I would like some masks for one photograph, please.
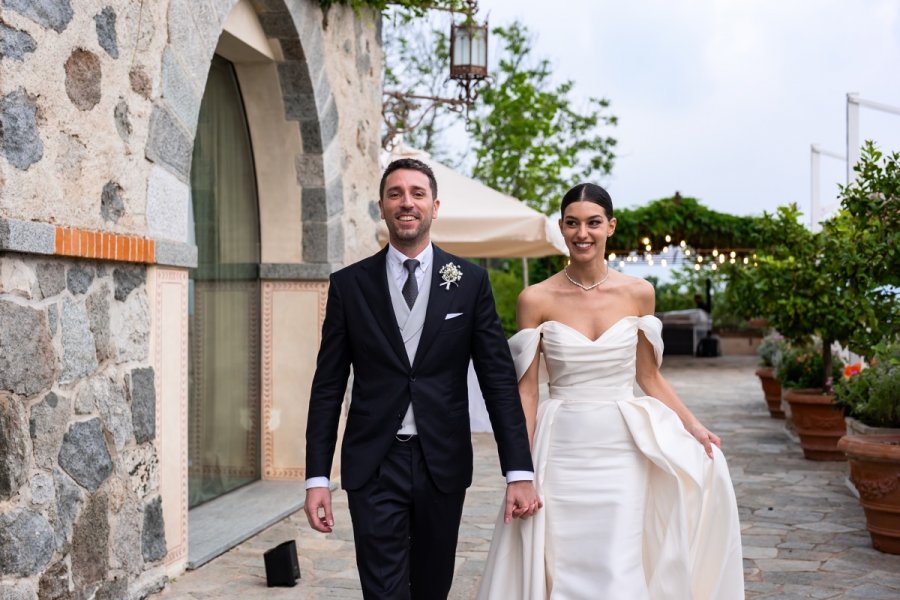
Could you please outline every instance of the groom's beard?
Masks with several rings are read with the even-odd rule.
[[[393,239],[405,245],[413,245],[427,238],[429,233],[432,221],[432,217],[410,212],[404,212],[390,219],[386,224]],[[417,219],[408,223],[415,223],[416,227],[405,226],[400,223],[399,218],[405,215],[412,215]]]

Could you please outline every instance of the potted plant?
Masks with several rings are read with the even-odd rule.
[[[873,359],[871,366],[847,377],[834,386],[839,403],[851,418],[860,423],[855,432],[842,438],[837,447],[848,456],[850,467],[850,478],[859,493],[873,545],[877,550],[900,555],[900,343],[889,346],[883,346]]]
[[[837,450],[838,441],[845,433],[845,424],[842,410],[835,403],[833,394],[823,392],[821,385],[824,366],[823,351],[814,344],[788,346],[782,353],[775,373],[783,388],[783,398],[789,405],[794,429],[799,437],[804,457],[811,460],[845,460],[844,452]],[[841,358],[829,352],[831,377],[840,377],[842,366]]]
[[[784,418],[785,414],[781,407],[782,397],[782,390],[780,381],[775,376],[775,362],[783,352],[786,346],[783,336],[776,333],[772,333],[764,337],[757,350],[760,361],[755,373],[759,377],[770,416],[774,418]]]

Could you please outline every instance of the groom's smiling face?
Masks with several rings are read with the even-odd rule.
[[[419,171],[408,169],[399,169],[389,174],[385,182],[383,195],[379,202],[381,217],[385,220],[389,233],[391,243],[400,250],[408,250],[411,257],[417,254],[430,242],[429,233],[432,220],[437,217],[440,201],[433,197],[428,177]]]

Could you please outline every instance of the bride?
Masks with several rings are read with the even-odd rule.
[[[535,483],[545,505],[533,518],[504,524],[501,508],[478,598],[489,600],[570,600],[619,599],[726,600],[744,598],[740,531],[734,493],[719,438],[704,427],[677,396],[658,370],[662,355],[661,324],[654,314],[654,290],[648,282],[613,271],[604,263],[605,247],[616,226],[611,199],[603,187],[582,183],[569,191],[562,200],[560,226],[570,252],[570,263],[563,271],[521,292],[516,312],[520,330],[510,341],[535,464]],[[539,401],[539,373],[545,365],[550,397]],[[647,396],[634,397],[635,381]]]

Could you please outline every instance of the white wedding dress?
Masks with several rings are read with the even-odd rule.
[[[561,322],[549,321],[536,328],[519,331],[509,342],[520,378],[541,348],[549,379],[549,398],[539,403],[534,443],[535,484],[545,506],[534,518],[504,524],[501,508],[478,598],[485,600],[598,600],[602,599],[655,600],[727,600],[744,598],[741,540],[735,496],[724,456],[716,447],[712,461],[673,411],[655,398],[634,396],[636,349],[640,330],[651,343],[659,363],[662,355],[661,322],[652,316],[622,318],[595,341]]]

